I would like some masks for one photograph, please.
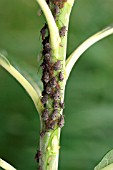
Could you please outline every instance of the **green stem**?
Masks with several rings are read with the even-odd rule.
[[[55,49],[53,50],[57,49],[61,40],[59,36],[59,33],[58,28],[55,22],[52,14],[50,9],[47,4],[45,0],[36,0],[40,6],[46,18],[50,32],[51,45],[52,49]]]
[[[70,14],[74,1],[75,0],[69,0],[65,3],[64,7],[60,10],[60,13],[58,17],[57,18],[57,26],[54,20],[50,10],[44,0],[37,0],[37,1],[41,7],[46,17],[50,32],[51,37],[50,38],[51,41],[50,42],[52,49],[52,61],[54,61],[61,60],[62,64],[62,69],[60,70],[61,71],[64,73],[64,79],[62,82],[58,81],[59,86],[60,84],[61,97],[61,101],[64,101],[64,95],[66,82],[65,67],[65,62],[67,46],[67,38],[69,19]],[[40,136],[40,150],[42,155],[41,156],[39,162],[39,164],[42,169],[43,170],[57,170],[58,168],[59,151],[60,145],[59,147],[60,139],[60,135],[61,129],[56,126],[56,129],[46,132],[44,136]],[[58,28],[59,30],[64,26],[66,26],[67,30],[65,36],[60,38],[61,42],[60,42],[56,39],[59,38],[59,33],[57,37],[57,33],[56,35]],[[44,123],[43,119],[42,121],[41,119],[41,131],[43,131]],[[48,100],[48,105],[52,107],[51,109],[54,110],[53,106],[52,105],[50,100],[50,104]],[[57,71],[55,71],[55,75],[59,75],[59,71]],[[60,114],[61,115],[63,111],[63,109],[61,109]],[[51,16],[51,20],[50,18]]]

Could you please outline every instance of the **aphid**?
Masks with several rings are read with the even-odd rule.
[[[53,121],[54,120],[57,118],[58,114],[58,109],[55,109],[52,113],[51,117]]]
[[[48,83],[50,79],[49,73],[47,72],[43,72],[43,75],[41,79],[43,83],[43,81],[47,83]]]
[[[51,48],[49,42],[44,45],[44,49],[48,52],[52,51],[51,50]]]
[[[53,95],[53,97],[55,101],[58,100],[59,100],[60,96],[61,95],[60,90],[57,90]]]
[[[57,82],[56,78],[54,77],[50,80],[50,84],[53,88],[57,86],[58,83]]]
[[[45,109],[43,112],[41,117],[42,117],[44,121],[48,120],[49,116],[49,114],[50,114],[48,109]]]
[[[51,57],[50,53],[46,53],[44,57],[46,62],[49,63],[50,63],[50,57]]]
[[[60,72],[58,78],[59,76],[59,80],[62,81],[64,80],[64,76],[62,72]]]
[[[37,161],[38,163],[39,161],[39,160],[42,155],[41,151],[39,150],[37,150],[37,152],[35,156],[35,158]]]
[[[59,108],[59,104],[58,101],[54,101],[54,106],[53,104],[54,109],[58,109]]]
[[[43,95],[43,97],[41,99],[42,104],[46,104],[46,103],[48,99],[48,94],[47,94]]]
[[[61,69],[61,61],[59,59],[58,61],[54,63],[54,70],[56,71]]]
[[[45,22],[45,24],[40,31],[40,32],[42,36],[42,40],[44,40],[46,34],[47,24]]]
[[[49,42],[49,36],[50,35],[46,36],[44,40],[42,42],[43,46],[45,46],[45,44]]]
[[[53,89],[49,86],[46,86],[45,90],[47,94],[51,94],[52,90]]]
[[[60,11],[59,6],[57,5],[55,5],[53,11],[55,21],[56,21],[56,17],[59,15]]]
[[[53,121],[48,121],[46,124],[46,128],[49,130],[53,130],[55,128],[56,122],[52,120]]]
[[[44,136],[46,132],[45,130],[42,130],[40,134],[41,137],[45,137]]]
[[[61,129],[63,127],[65,122],[64,121],[64,115],[61,115],[58,121],[58,125]]]
[[[61,27],[61,29],[59,31],[59,33],[60,37],[64,37],[66,33],[67,29],[66,31],[66,26],[65,26]]]
[[[59,104],[62,109],[64,109],[64,102],[60,102]]]

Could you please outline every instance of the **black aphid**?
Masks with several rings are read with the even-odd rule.
[[[51,48],[49,43],[47,43],[44,45],[44,49],[48,52],[51,51]]]
[[[59,15],[60,11],[59,6],[57,5],[55,5],[53,11],[53,13],[55,21],[56,21],[56,17]]]
[[[62,109],[64,109],[64,102],[60,102],[59,104]]]
[[[58,61],[54,63],[54,70],[56,71],[61,69],[61,61],[59,59]]]
[[[42,114],[42,117],[44,121],[48,120],[49,116],[50,113],[48,109],[45,109]]]
[[[63,72],[60,72],[59,75],[59,80],[62,81],[64,80],[64,77]]]
[[[41,77],[42,82],[48,83],[50,79],[49,73],[45,71],[43,74],[42,79]]]
[[[38,163],[39,161],[39,160],[42,155],[41,151],[39,150],[37,150],[37,152],[35,156],[35,158],[37,161]]]
[[[65,26],[61,27],[61,28],[59,32],[60,37],[64,37],[67,30],[66,31],[66,26]]]
[[[53,130],[55,128],[56,122],[57,121],[50,121],[49,123],[48,121],[47,128],[49,130]]]
[[[44,94],[42,98],[41,99],[42,104],[46,104],[46,103],[48,99],[48,94]]]
[[[58,109],[55,109],[52,113],[51,117],[53,121],[54,120],[58,117]]]
[[[53,95],[53,97],[55,101],[60,99],[60,94],[61,96],[60,90],[57,90]]]
[[[44,136],[46,132],[45,130],[42,130],[40,134],[41,137],[45,137]]]
[[[54,109],[58,109],[59,108],[59,104],[58,101],[54,101],[54,106],[53,104]]]
[[[40,31],[40,32],[42,36],[42,40],[44,40],[46,34],[47,24],[45,22],[45,24],[41,30]]]
[[[51,88],[52,86],[53,88],[57,86],[58,83],[57,82],[56,78],[54,76],[50,81]]]
[[[51,57],[50,53],[46,53],[44,57],[46,62],[48,62],[46,63],[50,62],[50,57]]]
[[[51,94],[52,90],[52,89],[48,84],[45,89],[45,90],[47,94]]]
[[[61,115],[58,121],[58,125],[61,129],[63,127],[65,122],[64,119],[64,115]]]

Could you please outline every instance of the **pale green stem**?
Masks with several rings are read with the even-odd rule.
[[[45,0],[36,0],[40,6],[46,18],[50,32],[50,34],[51,46],[53,50],[57,49],[61,40],[59,36],[59,33],[58,28],[56,24],[50,9],[47,4]]]
[[[38,92],[38,94],[36,91],[26,79],[13,67],[5,57],[1,54],[0,55],[0,65],[12,75],[24,88],[27,92],[33,101],[35,105],[38,112],[41,113],[42,107],[41,101],[40,100],[40,96],[41,92],[40,89],[37,88]]]
[[[113,25],[110,26],[97,33],[89,38],[76,49],[68,58],[66,62],[66,74],[68,80],[68,78],[70,73],[74,65],[80,56],[91,46],[100,40],[112,34],[113,34]]]
[[[17,170],[15,168],[10,165],[10,164],[5,161],[1,159],[0,160],[0,167],[6,170]]]

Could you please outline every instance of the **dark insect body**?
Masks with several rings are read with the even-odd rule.
[[[58,125],[61,129],[63,127],[65,122],[64,121],[64,115],[61,115],[58,121]]]
[[[42,114],[42,117],[44,121],[48,120],[49,116],[50,113],[48,109],[45,109]]]
[[[42,36],[42,40],[46,39],[45,38],[46,32],[46,30],[48,27],[46,23],[45,24],[40,31],[40,32]]]
[[[53,130],[55,128],[56,122],[56,121],[51,120],[50,122],[50,120],[46,122],[46,128],[49,130]]]
[[[45,130],[42,130],[40,134],[41,137],[45,137],[44,136],[46,132]]]
[[[60,72],[58,78],[59,76],[59,80],[62,81],[64,80],[64,76],[62,72]]]
[[[47,88],[45,90],[47,94],[51,94],[52,90],[52,89],[49,85],[45,87]]]
[[[48,95],[46,94],[44,95],[43,96],[41,100],[42,104],[46,104],[48,99]]]
[[[37,150],[37,154],[36,152],[35,158],[39,164],[39,160],[42,155],[42,154],[40,150]]]
[[[55,101],[60,99],[60,93],[61,95],[60,90],[57,90],[53,95],[53,97]]]
[[[52,114],[51,116],[52,120],[55,120],[58,116],[58,109],[55,109]]]
[[[53,77],[50,81],[50,83],[51,87],[55,88],[57,85],[57,81],[55,77]]]
[[[66,26],[65,26],[61,27],[61,29],[59,31],[59,33],[60,37],[64,37],[66,33],[67,29],[66,31]]]
[[[64,102],[60,102],[59,104],[62,109],[64,109]]]
[[[61,61],[59,59],[58,61],[54,63],[54,70],[56,71],[61,69]]]
[[[53,104],[54,109],[58,109],[59,108],[59,104],[58,101],[54,101],[54,106]]]
[[[48,72],[44,72],[42,78],[41,77],[42,82],[48,83],[50,79],[50,76]]]

